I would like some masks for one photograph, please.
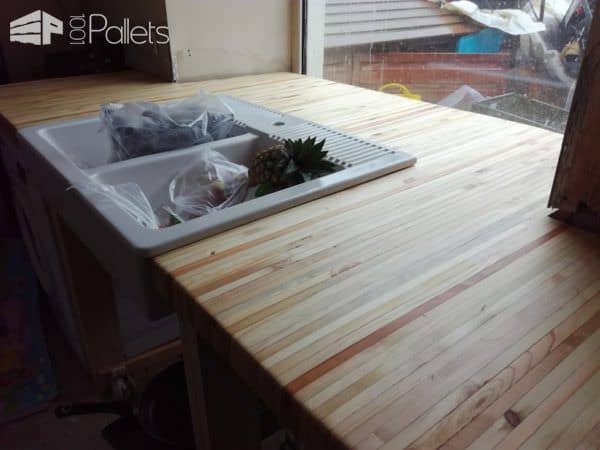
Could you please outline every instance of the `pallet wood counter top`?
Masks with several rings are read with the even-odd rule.
[[[600,432],[600,313],[600,239],[548,219],[547,202],[562,136],[530,127],[322,81],[300,78],[245,92],[247,99],[407,150],[420,158],[415,167],[304,205],[157,257],[157,278],[168,285],[191,334],[209,342],[308,448],[400,449],[405,448],[529,448],[595,446]]]
[[[417,166],[254,222],[167,253],[155,259],[155,284],[174,300],[184,326],[184,338],[189,349],[198,337],[207,342],[309,449],[496,448],[598,448],[600,436],[600,238],[551,220],[546,206],[563,136],[544,130],[330,82],[285,73],[181,84],[160,83],[132,72],[116,75],[41,82],[36,91],[20,85],[0,88],[0,111],[13,127],[59,118],[96,113],[100,102],[132,99],[161,100],[191,96],[199,87],[236,96],[408,151],[418,157]],[[198,389],[191,385],[194,408],[202,409]]]

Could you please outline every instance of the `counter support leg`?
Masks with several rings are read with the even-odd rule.
[[[206,401],[204,391],[204,384],[199,355],[198,337],[192,326],[183,314],[178,310],[179,321],[181,329],[181,333],[189,399],[195,438],[196,450],[212,450],[209,433],[207,415]]]

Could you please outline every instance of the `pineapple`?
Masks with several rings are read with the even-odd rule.
[[[258,152],[249,170],[250,185],[265,184],[275,187],[284,185],[285,168],[290,160],[284,144],[278,144],[267,148]]]
[[[327,173],[333,172],[334,164],[326,160],[327,152],[322,150],[326,140],[316,143],[316,138],[312,137],[305,140],[285,140],[283,144],[273,146],[259,152],[249,170],[250,183],[259,185],[258,192],[266,192],[272,190],[278,190],[316,178]]]

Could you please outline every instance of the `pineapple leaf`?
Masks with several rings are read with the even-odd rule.
[[[287,164],[285,168],[284,174],[288,175],[297,171],[298,171],[298,168],[294,160],[295,159],[290,159]]]
[[[306,182],[312,180],[313,178],[312,174],[310,173],[301,172],[301,174],[303,178],[304,182]]]
[[[325,139],[323,139],[323,140],[316,144],[314,146],[315,151],[318,151],[324,153],[326,156],[327,152],[322,152],[322,150],[325,144]],[[314,138],[313,141],[314,143]]]
[[[323,159],[321,162],[320,166],[321,170],[326,170],[333,171],[335,168],[335,164],[330,161]]]
[[[316,137],[310,137],[303,141],[301,139],[293,140],[287,140],[285,143],[286,148],[289,152],[292,159],[299,170],[305,172],[311,172],[319,170],[330,170],[331,168],[330,164],[323,164],[323,159],[327,156],[327,152],[322,150],[325,144],[325,139],[317,143],[316,141]]]
[[[255,197],[257,198],[268,194],[274,191],[271,185],[264,183],[258,185],[255,191]]]

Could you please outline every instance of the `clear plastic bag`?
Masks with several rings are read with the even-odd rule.
[[[486,99],[481,93],[467,85],[462,85],[462,86],[437,103],[440,105],[460,109],[469,111],[474,103],[477,103]]]
[[[84,193],[97,195],[118,207],[144,227],[152,229],[158,229],[161,227],[159,221],[142,189],[135,183],[127,183],[116,185],[107,185],[94,180],[88,184],[73,186]]]
[[[108,130],[112,141],[112,161],[119,161],[191,146],[227,137],[233,126],[234,114],[230,107],[215,96],[201,91],[198,95],[182,101],[160,104],[145,102],[134,102],[122,104],[115,103],[103,105],[101,111],[101,118],[104,125]]]
[[[208,150],[203,153],[185,169],[175,176],[169,187],[169,194],[170,200],[174,206],[173,210],[179,220],[188,220],[211,213],[211,212],[229,207],[241,202],[245,199],[248,187],[248,168],[231,162],[218,152]]]

